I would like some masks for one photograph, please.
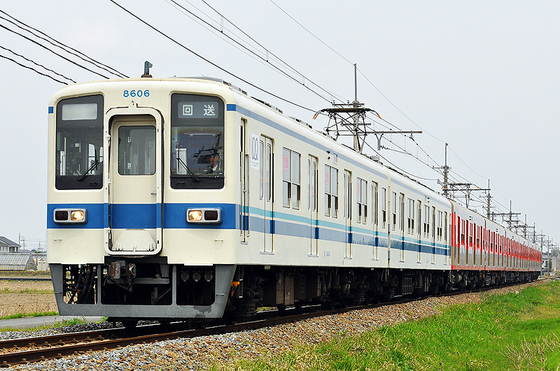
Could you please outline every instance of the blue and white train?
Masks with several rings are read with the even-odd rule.
[[[532,243],[410,179],[312,129],[309,125],[283,115],[279,110],[248,96],[245,92],[221,80],[205,78],[139,78],[82,83],[65,87],[53,96],[49,104],[48,159],[48,258],[59,312],[63,315],[103,316],[132,323],[140,319],[170,320],[252,316],[260,305],[282,308],[311,303],[358,303],[396,296],[537,279],[541,268],[540,253]]]

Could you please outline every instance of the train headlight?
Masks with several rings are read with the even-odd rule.
[[[188,210],[187,213],[187,221],[190,222],[201,222],[203,219],[203,214],[201,210]]]
[[[187,222],[192,223],[210,223],[217,224],[222,222],[221,213],[221,208],[202,208],[198,209],[188,209],[186,218]]]
[[[66,223],[86,223],[86,209],[54,209],[54,222],[63,224]]]
[[[85,220],[85,210],[73,210],[70,214],[70,220],[73,222],[84,222]]]

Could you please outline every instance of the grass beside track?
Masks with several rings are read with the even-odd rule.
[[[560,363],[560,281],[554,281],[544,285],[534,286],[512,294],[487,296],[482,303],[450,306],[443,309],[442,314],[417,321],[404,323],[389,327],[382,327],[354,338],[343,333],[333,341],[312,346],[294,345],[292,350],[278,357],[266,356],[254,361],[234,357],[233,363],[228,365],[214,365],[213,370],[233,369],[238,370],[558,370]]]

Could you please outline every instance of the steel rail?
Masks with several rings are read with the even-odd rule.
[[[316,317],[339,314],[357,310],[372,309],[387,305],[393,305],[407,303],[433,296],[453,296],[467,293],[480,292],[526,283],[515,283],[510,285],[484,287],[479,289],[464,291],[459,290],[439,295],[427,295],[420,298],[416,297],[402,297],[386,302],[330,309],[317,310],[318,306],[299,309],[308,312],[289,315],[282,315],[298,309],[289,309],[284,312],[272,311],[263,314],[263,318],[259,318],[253,321],[226,325],[221,325],[200,329],[184,329],[167,332],[157,332],[164,329],[169,329],[169,326],[159,325],[142,326],[130,331],[121,328],[91,331],[22,339],[0,341],[0,347],[4,349],[22,347],[40,346],[46,343],[48,347],[29,350],[17,351],[0,354],[0,367],[7,367],[19,364],[35,362],[93,351],[106,350],[126,346],[171,340],[179,338],[189,338],[237,332],[296,322]],[[116,336],[122,336],[121,338],[111,339]]]

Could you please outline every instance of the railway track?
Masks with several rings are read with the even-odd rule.
[[[304,309],[310,312],[287,315],[279,317],[277,311],[268,311],[255,321],[209,327],[201,329],[181,329],[182,325],[173,326],[155,325],[138,327],[132,331],[120,328],[81,332],[30,338],[0,341],[0,367],[7,367],[19,364],[30,363],[73,355],[82,354],[87,352],[112,349],[125,346],[182,338],[190,338],[243,331],[277,325],[290,322],[295,322],[311,318],[350,311],[377,307],[388,303],[381,303],[368,305],[327,310],[314,310],[314,306]],[[405,299],[398,302],[406,302],[412,299]],[[288,313],[296,310],[285,310]]]
[[[218,325],[201,329],[186,328],[184,324],[140,326],[131,331],[124,328],[118,328],[62,334],[39,337],[4,340],[0,340],[0,367],[7,367],[19,364],[31,363],[51,359],[97,351],[114,349],[120,347],[184,338],[190,338],[244,331],[298,321],[316,317],[339,314],[351,311],[375,308],[381,306],[412,302],[419,299],[408,297],[387,302],[325,310],[317,306],[308,307],[297,310],[293,309],[286,310],[283,316],[279,316],[279,312],[274,310],[263,313],[255,321],[226,325]],[[444,294],[438,296],[451,296],[466,293],[466,291],[457,291]],[[496,287],[486,287],[469,292],[487,291]]]

